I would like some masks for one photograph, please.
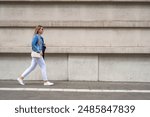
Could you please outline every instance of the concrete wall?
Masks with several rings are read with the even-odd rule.
[[[39,24],[43,25],[45,28],[43,36],[44,36],[47,47],[46,61],[47,67],[47,73],[50,80],[74,80],[97,81],[118,81],[141,82],[150,82],[149,75],[150,77],[150,41],[149,37],[150,31],[150,0],[54,0],[24,0],[20,1],[16,0],[0,0],[0,72],[0,79],[15,79],[30,65],[31,59],[30,55],[31,49],[31,41],[35,26]],[[35,71],[29,75],[28,80],[42,79],[38,66]]]
[[[47,54],[46,56],[47,72],[48,78],[51,80],[74,80],[95,81],[119,81],[148,82],[150,81],[148,76],[150,76],[150,55],[144,55],[116,54]],[[31,59],[29,54],[1,54],[0,57],[1,64],[0,65],[0,71],[1,79],[5,80],[6,79],[15,79],[30,65]],[[41,74],[39,66],[38,68],[37,66],[36,70],[31,73],[26,79],[29,80],[41,80]]]

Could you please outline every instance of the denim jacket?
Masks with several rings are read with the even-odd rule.
[[[41,53],[39,52],[43,51],[44,44],[44,40],[43,37],[37,34],[35,34],[32,40],[32,50],[38,53]]]

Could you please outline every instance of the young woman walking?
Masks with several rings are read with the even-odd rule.
[[[32,56],[32,59],[30,67],[25,70],[22,75],[18,78],[17,77],[17,81],[20,83],[18,84],[25,85],[23,81],[26,76],[30,74],[28,73],[30,73],[36,68],[37,64],[39,65],[42,73],[42,77],[44,82],[44,85],[54,85],[54,83],[49,82],[47,77],[46,70],[46,66],[43,56],[44,58],[44,52],[45,48],[44,41],[43,37],[41,35],[43,34],[44,30],[43,26],[39,25],[37,26],[36,26],[33,39],[32,42],[32,52],[37,54],[41,57],[38,57]]]

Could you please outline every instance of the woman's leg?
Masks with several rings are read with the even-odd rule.
[[[38,63],[41,69],[42,75],[42,77],[44,81],[48,81],[46,70],[46,65],[44,60],[42,56],[41,58],[37,59],[37,63]]]
[[[55,84],[53,83],[48,81],[47,75],[46,72],[46,65],[44,60],[42,56],[41,58],[37,60],[38,63],[41,69],[43,81],[44,81],[44,85],[49,85],[50,86]]]
[[[30,73],[34,70],[37,65],[37,58],[32,58],[31,64],[30,67],[25,70],[21,76],[22,80],[24,78]]]

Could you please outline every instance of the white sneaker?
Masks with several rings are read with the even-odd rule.
[[[47,81],[48,82],[44,82],[45,87],[46,86],[50,86],[54,85],[54,83]]]
[[[23,82],[24,81],[20,78],[17,78],[17,81],[20,83],[18,84],[25,85]]]

